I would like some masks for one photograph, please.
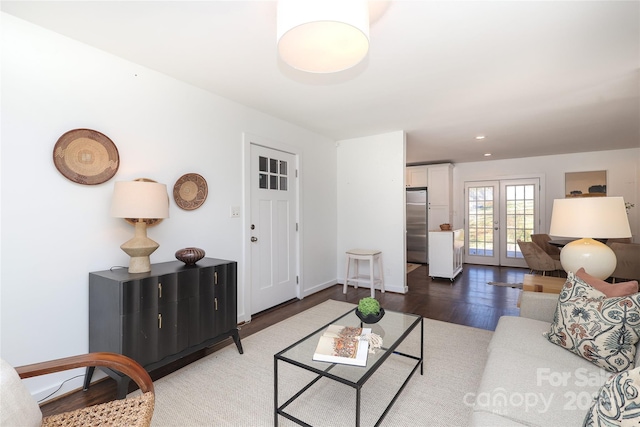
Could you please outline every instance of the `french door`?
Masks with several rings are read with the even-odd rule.
[[[538,231],[540,220],[540,186],[538,177],[526,179],[470,182],[465,182],[465,209],[466,253],[465,261],[469,263],[500,266],[527,267],[516,240],[531,241],[530,236]]]

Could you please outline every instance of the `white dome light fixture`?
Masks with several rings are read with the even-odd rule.
[[[295,69],[313,73],[333,73],[348,69],[356,65],[366,57],[369,46],[369,9],[367,0],[279,0],[277,8],[277,44],[279,54],[282,60]]]

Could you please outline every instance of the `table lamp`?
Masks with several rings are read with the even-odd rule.
[[[111,216],[121,218],[132,218],[136,220],[134,237],[120,246],[122,250],[130,256],[129,273],[142,273],[151,271],[150,256],[160,245],[147,236],[147,224],[143,219],[157,219],[169,217],[169,200],[166,185],[154,182],[132,181],[115,183],[111,209]]]
[[[625,238],[632,237],[624,203],[623,197],[579,197],[554,200],[549,235],[572,238],[580,238],[562,247],[560,255],[560,260],[564,270],[574,272],[583,267],[588,274],[604,280],[612,274],[616,267],[617,260],[613,251],[607,245],[593,239]]]

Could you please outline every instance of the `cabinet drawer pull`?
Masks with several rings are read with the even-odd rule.
[[[162,298],[162,284],[160,283],[158,283],[158,290],[159,298]]]
[[[162,327],[162,314],[158,314],[158,328],[161,329]]]
[[[214,298],[214,308],[216,312],[218,309],[218,302],[217,298]]]
[[[217,286],[218,282],[218,274],[216,270],[214,273],[214,284],[216,284]]]

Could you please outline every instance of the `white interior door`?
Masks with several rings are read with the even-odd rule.
[[[251,245],[251,315],[296,297],[297,293],[297,280],[296,215],[297,199],[296,156],[289,153],[251,144],[251,209],[250,233]]]
[[[516,240],[530,241],[530,235],[537,232],[540,223],[539,214],[540,187],[538,178],[493,181],[465,182],[465,193],[466,205],[465,209],[466,251],[465,261],[474,264],[520,267],[527,267]]]

